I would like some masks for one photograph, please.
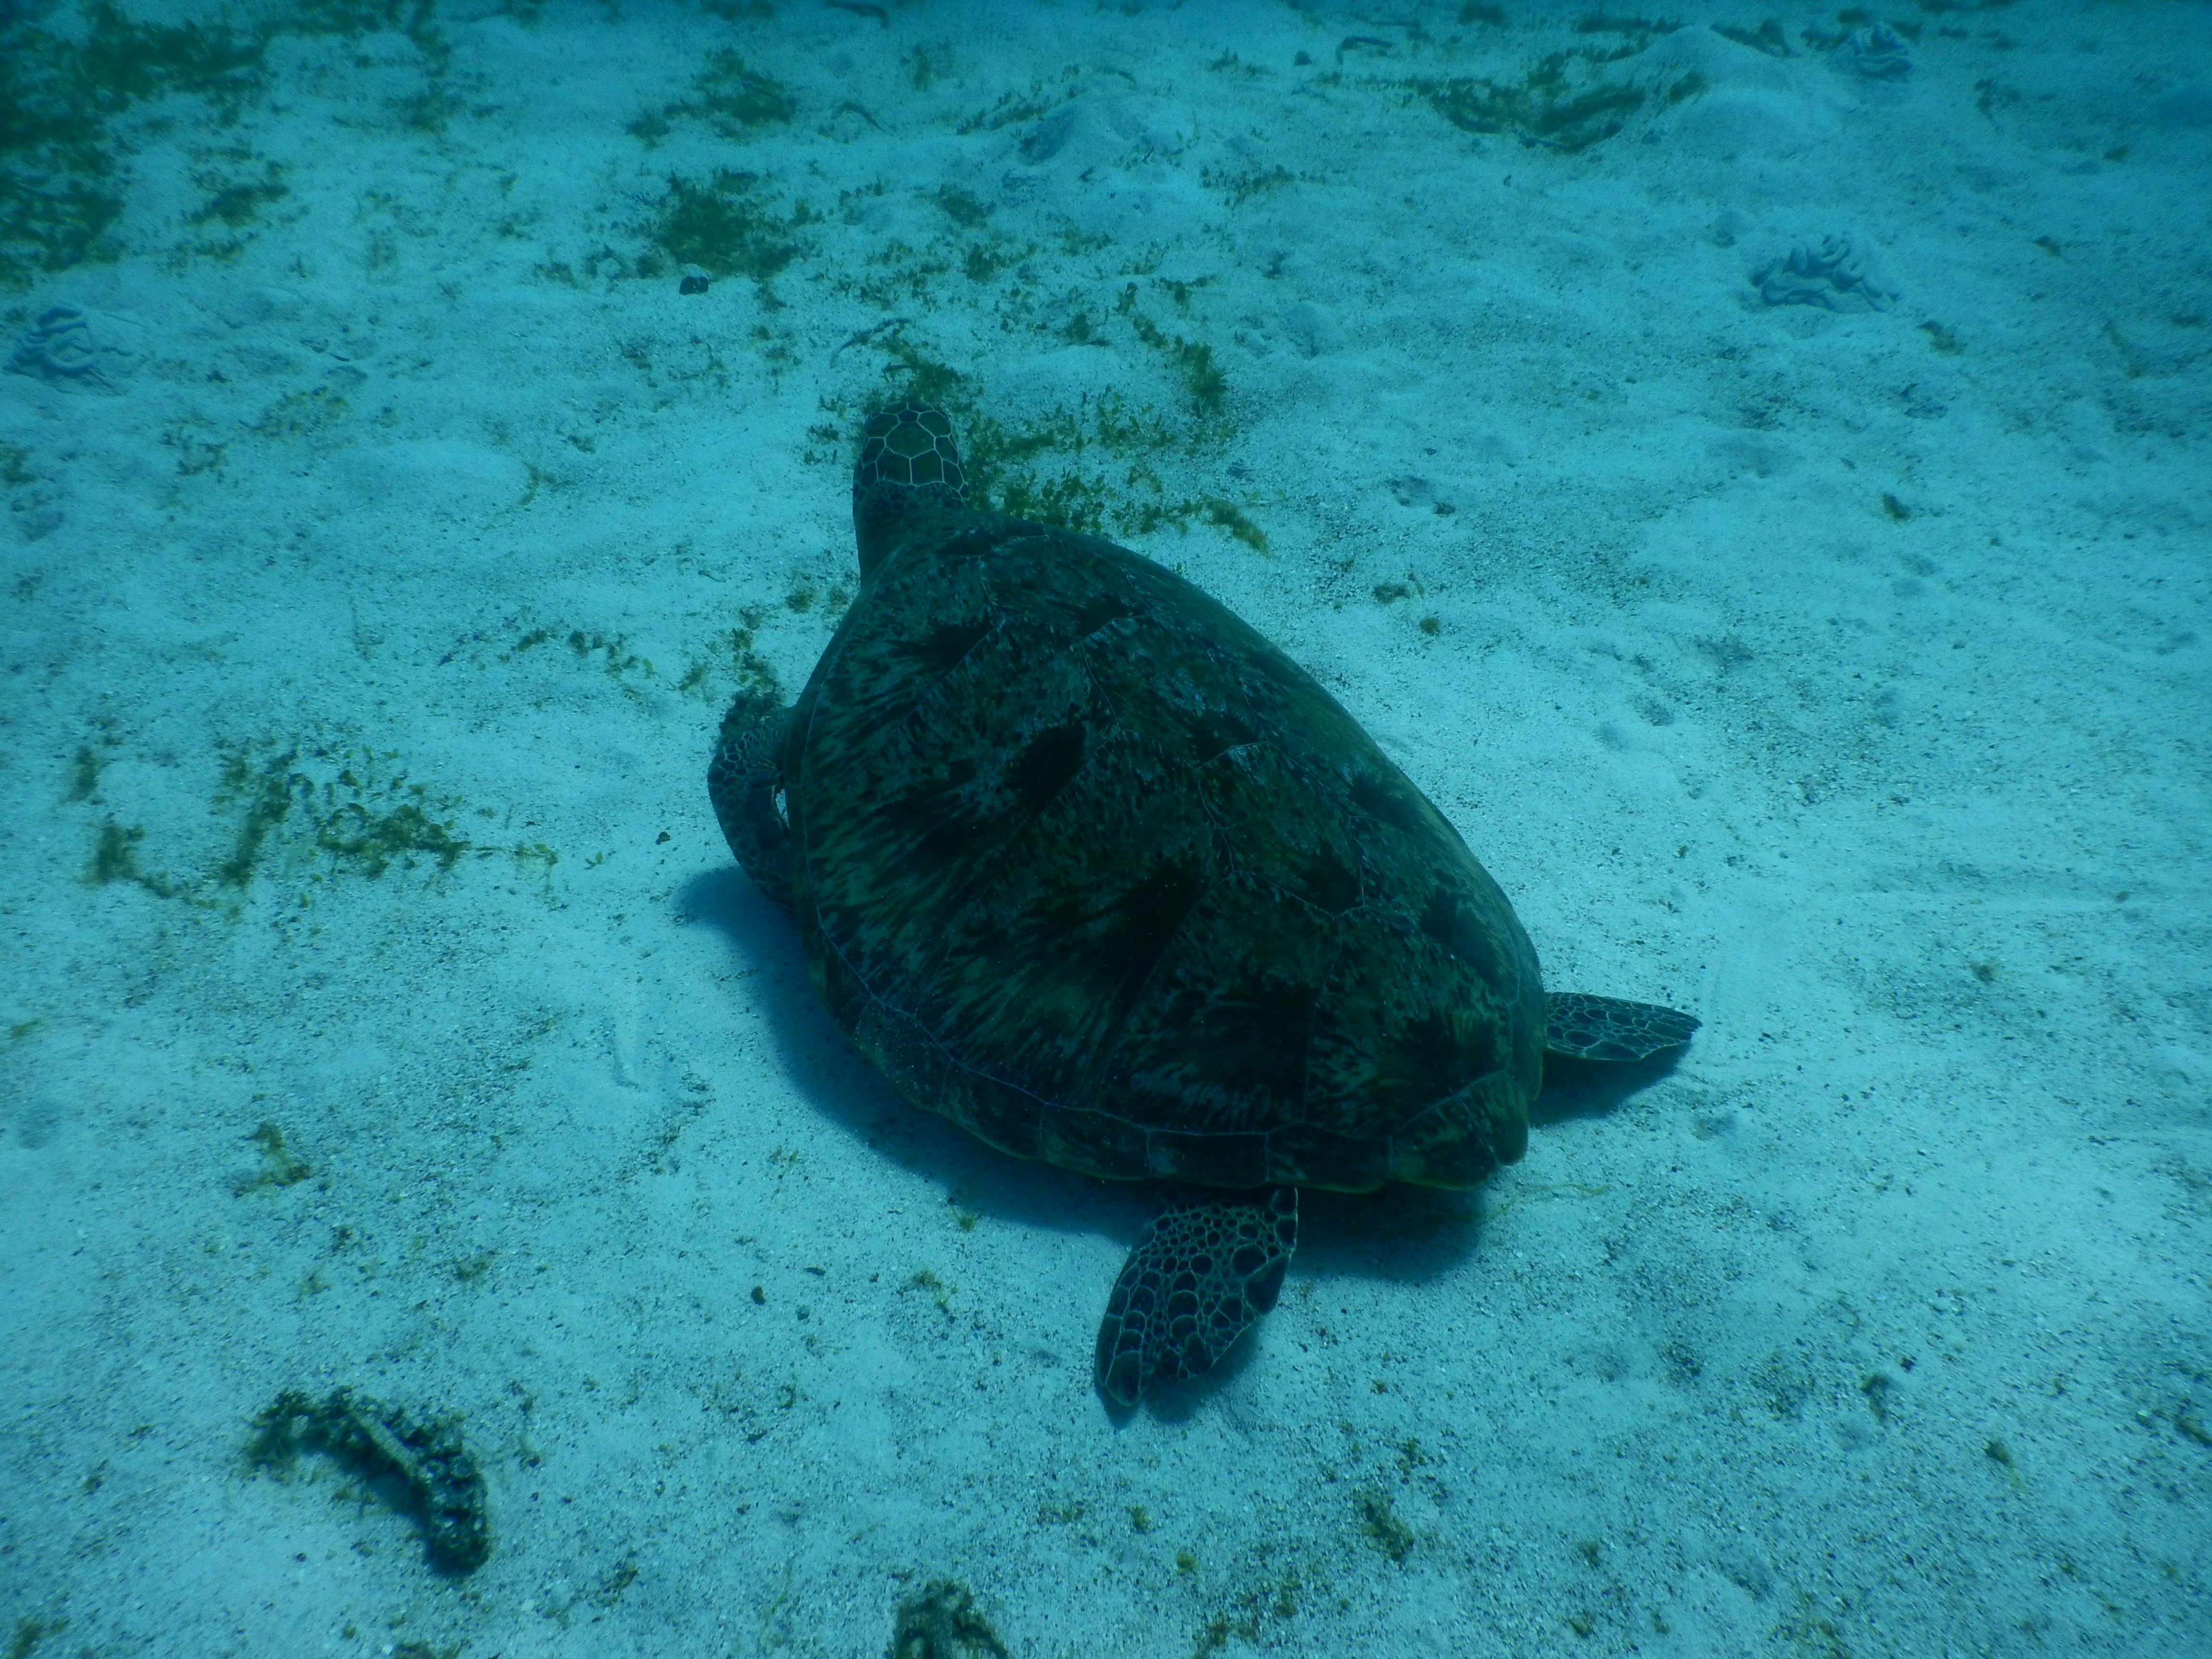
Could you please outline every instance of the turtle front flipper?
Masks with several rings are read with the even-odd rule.
[[[1547,994],[1547,1051],[1555,1054],[1599,1061],[1634,1062],[1686,1044],[1701,1024],[1695,1017],[1659,1006],[1582,994],[1554,993]]]
[[[708,793],[720,824],[734,856],[764,894],[788,911],[793,906],[790,833],[776,798],[784,785],[783,757],[793,712],[766,694],[741,692],[725,715],[708,775]]]
[[[1173,1192],[1138,1241],[1115,1285],[1097,1338],[1097,1383],[1109,1401],[1133,1407],[1150,1380],[1200,1375],[1210,1370],[1255,1320],[1274,1306],[1297,1238],[1297,1193],[1293,1187],[1243,1192],[1188,1188]]]

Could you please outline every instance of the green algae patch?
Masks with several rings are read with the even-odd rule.
[[[356,41],[374,33],[397,33],[408,38],[434,70],[441,70],[450,58],[452,48],[437,25],[435,0],[295,0],[283,31],[305,35],[325,35]]]
[[[629,699],[641,705],[646,702],[644,685],[658,678],[653,661],[630,649],[627,636],[540,621],[525,612],[508,625],[531,624],[507,648],[498,653],[496,661],[507,664],[541,652],[535,659],[546,665],[562,663],[595,675],[604,675]],[[476,666],[488,668],[489,658],[477,658]],[[481,635],[462,644],[485,642]]]
[[[189,258],[204,258],[228,264],[241,254],[261,224],[264,210],[290,196],[284,165],[234,149],[210,158],[212,164],[196,168],[191,174],[193,185],[206,194],[200,206],[183,215],[182,224],[196,239],[179,246],[170,257],[169,268],[174,270]],[[261,162],[258,173],[250,170],[256,161]]]
[[[1793,56],[1778,19],[1767,18],[1755,29],[1741,26],[1717,23],[1711,25],[1715,33],[1770,57],[1785,58]]]
[[[220,885],[243,890],[264,866],[279,857],[319,856],[327,873],[380,878],[395,866],[411,871],[428,862],[448,872],[464,854],[486,852],[461,836],[443,815],[464,806],[457,797],[431,795],[426,787],[382,769],[398,757],[368,750],[315,749],[303,760],[300,744],[270,751],[241,744],[225,747],[216,802],[238,816],[233,849],[216,872]],[[318,776],[317,761],[337,769]]]
[[[1115,392],[1080,398],[1073,409],[1062,404],[1024,421],[1004,422],[963,397],[945,401],[961,435],[971,503],[1022,518],[1091,533],[1145,533],[1187,515],[1170,506],[1155,461],[1177,447],[1166,420],[1151,410],[1133,410]]]
[[[6,1650],[7,1659],[31,1659],[48,1637],[58,1636],[67,1628],[68,1620],[61,1618],[42,1619],[27,1616],[18,1620]]]
[[[288,1144],[282,1130],[275,1123],[264,1121],[246,1138],[262,1148],[262,1163],[258,1170],[234,1185],[234,1194],[239,1196],[280,1189],[307,1181],[314,1171]]]
[[[127,205],[130,145],[116,125],[139,106],[174,94],[193,95],[208,101],[218,123],[234,119],[241,104],[263,87],[264,41],[219,24],[167,26],[136,22],[110,4],[88,7],[84,36],[70,39],[36,27],[27,19],[0,27],[0,284],[22,288],[45,275],[118,258],[123,249],[110,233]]]
[[[380,812],[359,801],[343,801],[316,826],[316,845],[331,858],[334,867],[377,878],[398,862],[413,869],[419,856],[435,860],[441,871],[449,871],[462,854],[475,850],[472,843],[455,835],[450,825],[435,820],[415,802],[405,802]]]
[[[260,437],[279,442],[299,443],[318,447],[330,447],[349,412],[347,399],[329,386],[317,386],[289,392],[268,407],[249,429]]]
[[[704,181],[671,176],[668,192],[647,230],[650,250],[637,264],[638,276],[659,276],[666,266],[696,265],[712,277],[742,276],[765,286],[805,252],[798,233],[817,217],[812,210],[799,203],[787,213],[776,212],[761,175],[720,168]]]
[[[749,67],[738,53],[725,50],[710,54],[706,68],[693,80],[690,94],[635,118],[626,131],[650,146],[666,136],[678,120],[700,122],[724,139],[738,140],[763,127],[791,124],[799,110],[796,99],[781,82]]]
[[[878,402],[909,398],[946,410],[959,434],[970,504],[1084,533],[1136,538],[1207,524],[1260,552],[1269,550],[1266,533],[1239,505],[1221,494],[1171,490],[1164,472],[1217,459],[1227,439],[1222,426],[1129,400],[1111,389],[1020,418],[1005,419],[992,412],[979,380],[924,356],[903,338],[893,338]]]
[[[1413,1550],[1417,1539],[1410,1528],[1397,1516],[1389,1493],[1377,1489],[1362,1494],[1357,1502],[1359,1531],[1367,1541],[1395,1563],[1402,1565]]]
[[[1399,84],[1407,97],[1423,102],[1462,131],[1514,137],[1525,145],[1577,155],[1620,133],[1631,118],[1649,106],[1669,107],[1705,90],[1704,78],[1693,71],[1646,85],[1615,76],[1610,68],[1644,52],[1654,40],[1680,27],[1675,21],[1598,15],[1585,15],[1572,28],[1583,43],[1548,54],[1525,67],[1517,81],[1475,76],[1412,78]]]
[[[401,34],[416,48],[426,84],[419,92],[387,101],[405,125],[434,134],[459,106],[444,82],[453,51],[436,22],[434,0],[303,0],[253,27],[212,21],[170,25],[138,21],[105,0],[82,8],[82,31],[58,32],[40,27],[27,15],[0,24],[0,287],[26,288],[45,276],[119,258],[125,249],[114,232],[131,200],[134,144],[154,124],[173,125],[175,111],[148,107],[176,97],[198,100],[210,125],[228,126],[269,88],[268,46],[281,36],[336,38],[353,42],[378,33]],[[181,257],[231,258],[244,246],[244,229],[284,190],[279,168],[251,179],[195,179],[210,197],[185,218],[188,227],[227,232],[179,251]]]
[[[941,187],[929,198],[954,224],[964,229],[980,228],[988,219],[988,210],[969,192],[957,186],[949,185]]]
[[[1002,94],[992,106],[955,124],[954,133],[964,137],[1000,131],[1007,126],[1033,120],[1048,114],[1077,95],[1077,89],[1071,83],[1079,81],[1084,72],[1079,66],[1064,69],[1057,78],[1034,80],[1027,88]]]
[[[1407,88],[1457,129],[1482,135],[1512,134],[1526,143],[1575,154],[1617,134],[1646,99],[1643,90],[1626,84],[1601,84],[1577,90],[1571,86],[1567,72],[1571,55],[1558,52],[1536,64],[1520,82],[1505,83],[1469,77],[1409,80]]]
[[[676,687],[679,693],[713,702],[725,701],[730,694],[724,687],[768,696],[781,703],[785,699],[774,665],[754,648],[756,617],[749,613],[744,625],[720,631],[705,653],[688,657],[686,671]],[[832,589],[831,604],[839,615],[851,596],[841,585]]]
[[[158,897],[175,896],[177,887],[165,878],[141,871],[137,861],[138,849],[146,836],[143,826],[125,826],[111,819],[100,827],[84,877],[90,884],[104,887],[122,881],[140,886]]]
[[[211,170],[194,173],[194,182],[211,192],[201,207],[186,215],[185,223],[195,227],[210,227],[218,223],[235,232],[258,222],[263,208],[290,195],[289,187],[283,182],[286,169],[278,162],[264,162],[260,177],[229,178]]]
[[[1194,412],[1202,419],[1217,418],[1223,411],[1228,392],[1228,380],[1209,345],[1170,334],[1133,309],[1129,313],[1131,325],[1140,339],[1164,359],[1183,386]]]
[[[1221,193],[1231,208],[1240,207],[1251,199],[1271,193],[1299,181],[1298,177],[1284,166],[1277,165],[1271,167],[1251,167],[1234,173],[1225,169],[1205,168],[1200,171],[1201,184]]]

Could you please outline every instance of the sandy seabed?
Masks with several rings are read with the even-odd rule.
[[[1918,3],[1887,16],[1713,3],[1663,23],[1534,6],[320,3],[288,9],[16,5],[0,26],[1,610],[0,1632],[11,1654],[876,1655],[933,1581],[957,1581],[911,1654],[2143,1656],[2212,1652],[2212,929],[2207,915],[2212,15],[2202,3]],[[799,687],[855,587],[846,489],[859,416],[901,388],[950,407],[993,500],[1117,537],[1228,602],[1323,681],[1453,820],[1511,896],[1556,985],[1675,1003],[1705,1021],[1680,1065],[1632,1088],[1547,1095],[1528,1157],[1476,1194],[1312,1200],[1284,1303],[1221,1371],[1115,1422],[1091,1389],[1091,1336],[1147,1197],[1000,1157],[897,1100],[819,1010],[788,926],[730,864],[702,784],[719,709],[740,685]],[[324,1449],[253,1458],[272,1402],[340,1391],[463,1446],[483,1475],[489,1558],[441,1571],[403,1482]]]

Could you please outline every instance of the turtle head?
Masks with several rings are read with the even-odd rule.
[[[908,536],[917,516],[964,509],[964,476],[949,418],[942,410],[908,400],[872,414],[866,421],[853,485],[853,509],[860,572],[863,579]]]

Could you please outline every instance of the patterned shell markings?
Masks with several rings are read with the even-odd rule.
[[[1545,1017],[1534,952],[1504,898],[1449,825],[1311,677],[1195,586],[1105,541],[964,513],[893,553],[871,575],[796,711],[786,764],[798,910],[813,971],[831,1012],[904,1092],[1009,1152],[1104,1176],[1162,1176],[1233,1188],[1282,1182],[1364,1191],[1392,1178],[1463,1187],[1520,1155],[1540,1072]]]

